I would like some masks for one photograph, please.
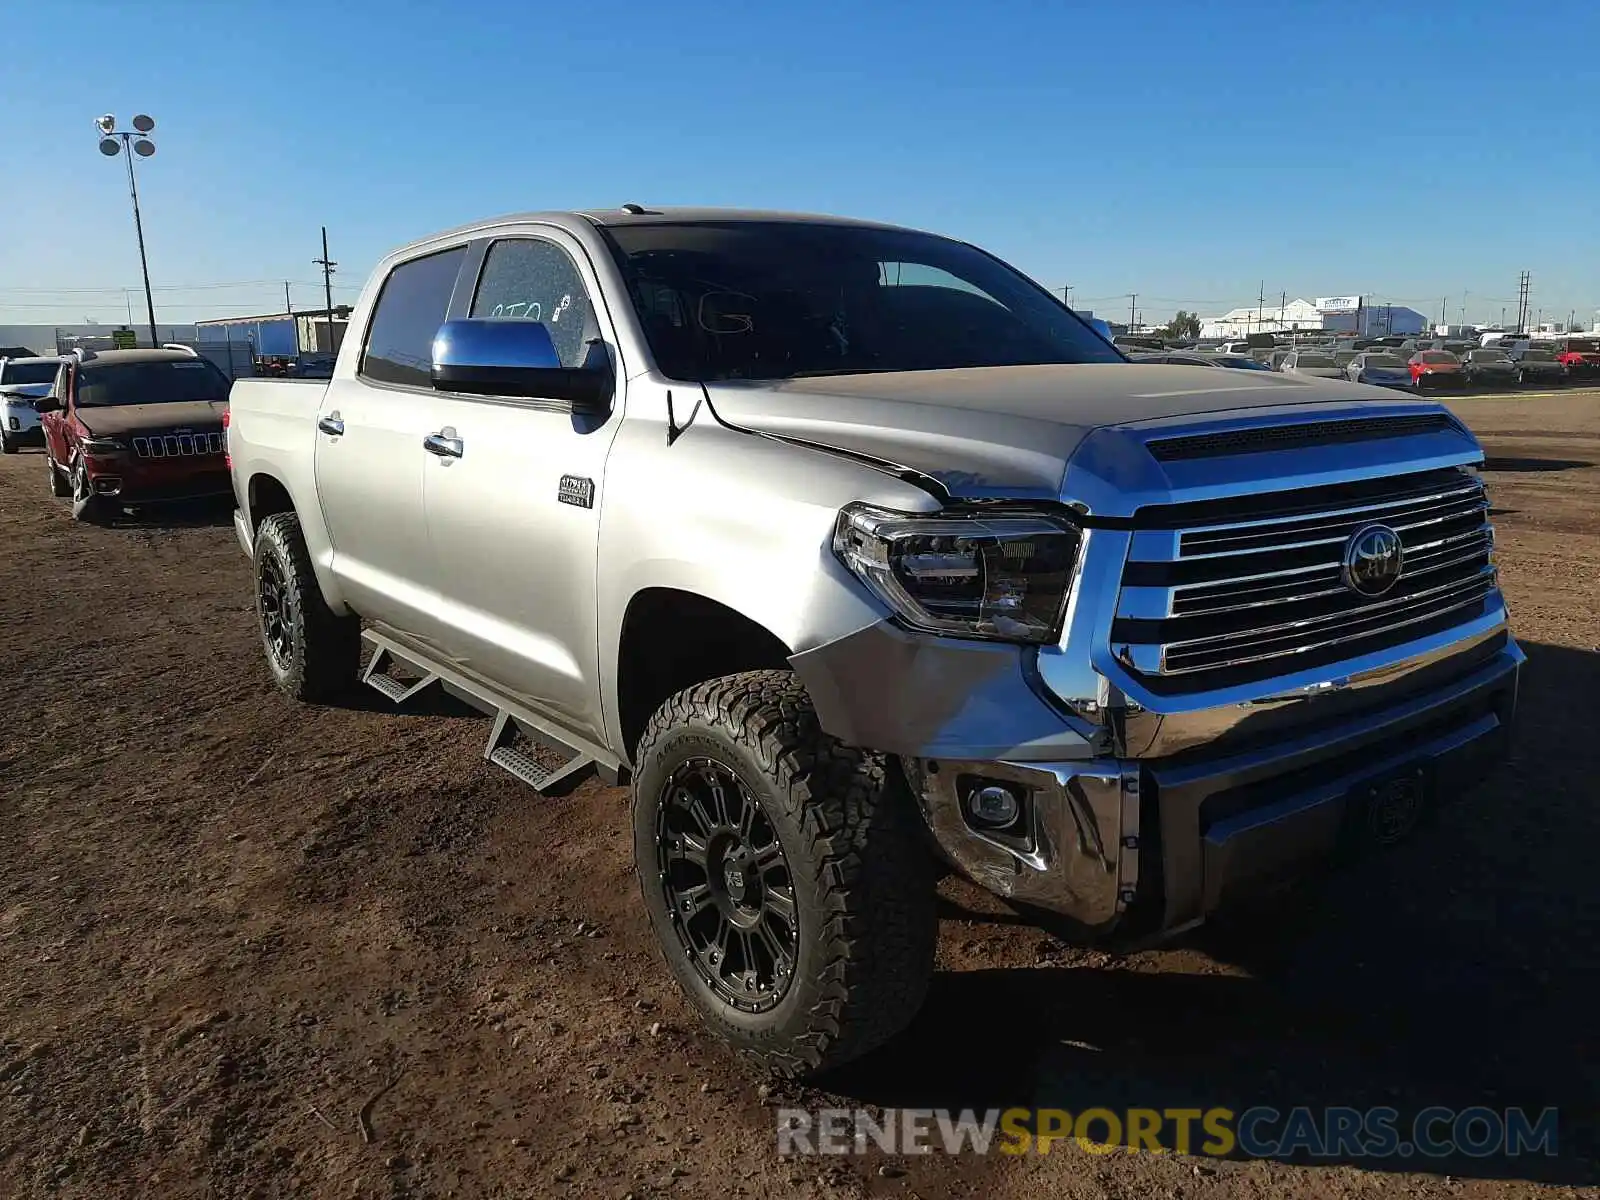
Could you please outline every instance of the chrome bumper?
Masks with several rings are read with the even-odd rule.
[[[1230,903],[1290,881],[1331,856],[1349,823],[1349,800],[1366,783],[1409,768],[1426,769],[1436,781],[1435,796],[1444,801],[1481,779],[1486,766],[1503,755],[1514,712],[1522,651],[1504,636],[1412,678],[1427,687],[1365,711],[1318,720],[1313,708],[1296,730],[1248,733],[1165,759],[1104,758],[1078,762],[1036,763],[926,759],[903,760],[908,781],[937,844],[959,870],[1001,896],[1059,914],[1089,936],[1149,936],[1189,927]],[[1015,831],[997,835],[974,826],[962,803],[975,781],[1003,781],[1024,797],[1024,816]]]

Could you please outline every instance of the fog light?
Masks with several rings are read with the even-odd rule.
[[[121,480],[115,477],[99,477],[94,480],[94,490],[100,495],[115,495],[120,492]]]
[[[989,828],[999,829],[1015,824],[1020,812],[1019,800],[1011,791],[1003,786],[991,784],[973,789],[967,796],[967,811],[974,823]]]

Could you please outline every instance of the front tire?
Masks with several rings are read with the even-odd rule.
[[[777,1076],[800,1077],[826,1071],[874,1049],[901,1031],[920,1009],[932,971],[937,928],[931,863],[913,824],[912,806],[883,756],[843,745],[822,731],[803,687],[791,672],[771,669],[707,681],[671,697],[651,719],[639,743],[633,789],[635,864],[653,931],[678,984],[707,1024],[743,1054]]]
[[[266,517],[257,531],[254,544],[254,575],[256,583],[256,611],[265,654],[277,687],[293,699],[314,703],[327,702],[348,691],[356,679],[360,661],[360,629],[357,617],[337,615],[328,607],[321,594],[295,513],[281,513]]]
[[[79,455],[72,469],[69,491],[72,501],[72,516],[75,521],[95,525],[105,525],[110,523],[111,511],[105,499],[95,494],[84,459]]]
[[[56,498],[68,498],[72,493],[71,484],[60,468],[56,465],[47,448],[44,457],[48,472],[51,495]]]
[[[19,446],[14,440],[0,432],[0,453],[9,455],[19,453]]]

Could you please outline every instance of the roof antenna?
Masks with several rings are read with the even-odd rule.
[[[631,215],[641,215],[645,214],[647,210],[640,204],[629,202],[620,206],[622,211]]]

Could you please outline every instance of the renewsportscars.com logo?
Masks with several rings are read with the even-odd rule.
[[[1222,1108],[1089,1108],[1077,1113],[1053,1108],[1012,1108],[1003,1110],[885,1109],[875,1114],[862,1109],[777,1109],[777,1148],[780,1155],[889,1153],[894,1154],[1046,1154],[1059,1145],[1072,1145],[1087,1153],[1171,1153],[1216,1156],[1346,1158],[1554,1155],[1558,1154],[1558,1109],[1546,1108],[1531,1116],[1525,1109],[1427,1107],[1405,1120],[1396,1108],[1296,1107],[1285,1111],[1265,1105],[1241,1110]]]

